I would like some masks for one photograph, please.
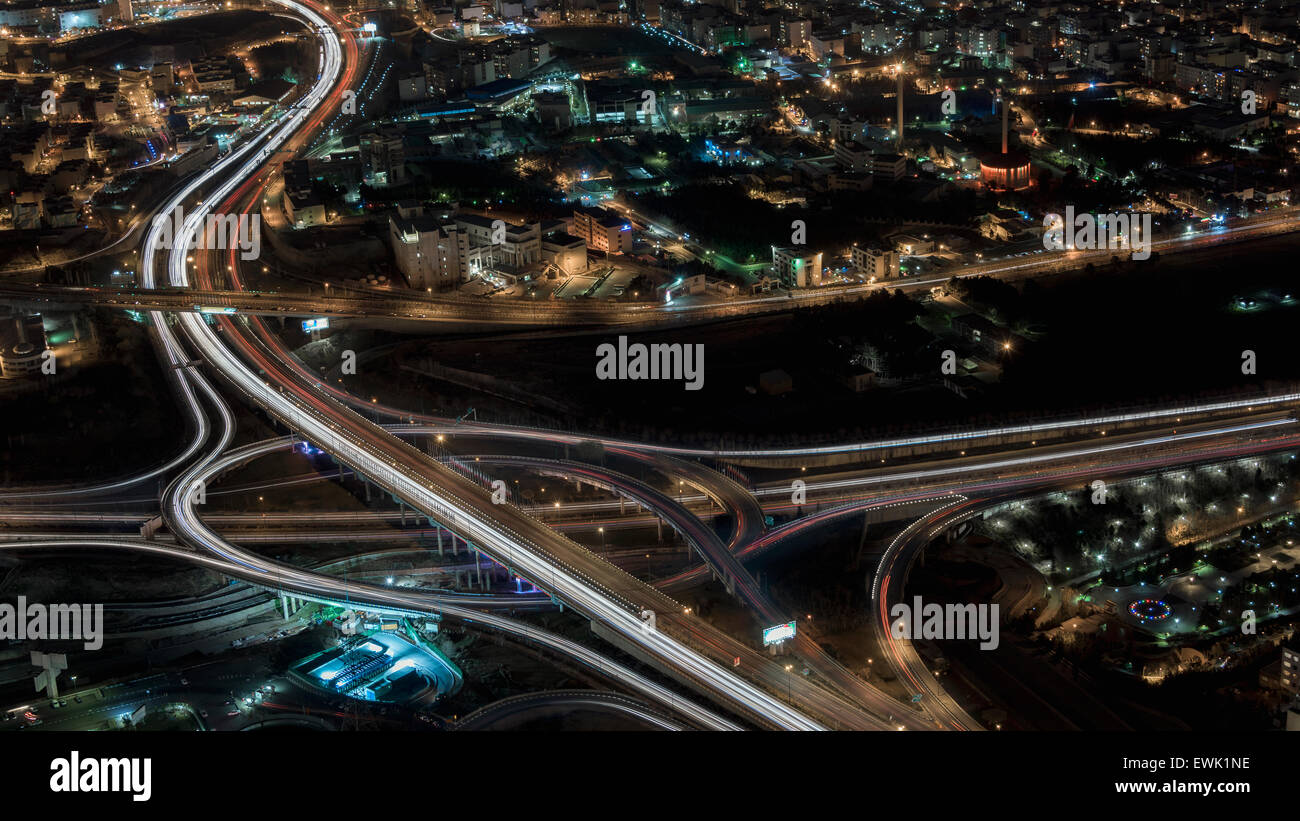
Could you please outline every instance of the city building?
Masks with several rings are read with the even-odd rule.
[[[457,214],[454,218],[458,230],[465,235],[470,249],[490,249],[490,268],[502,267],[519,271],[542,260],[541,228],[540,223],[512,224],[500,219],[471,214]],[[466,265],[471,272],[476,266]]]
[[[906,157],[900,154],[888,153],[871,154],[870,161],[870,171],[874,177],[888,181],[896,181],[902,178],[906,172],[907,162]]]
[[[609,254],[617,254],[630,253],[633,248],[633,234],[631,225],[626,219],[607,209],[587,209],[577,208],[573,214],[574,234],[586,241],[587,248]]]
[[[566,275],[580,272],[587,269],[587,242],[581,238],[558,230],[543,237],[541,247],[543,260],[554,265],[561,273]]]
[[[190,65],[191,73],[199,91],[209,94],[223,92],[233,92],[236,87],[236,81],[228,58],[224,56],[199,57],[191,61]]]
[[[40,371],[47,345],[42,318],[37,314],[25,314],[0,320],[0,376],[7,378],[20,378]]]
[[[874,167],[872,155],[869,148],[854,140],[848,139],[846,140],[836,140],[834,147],[834,156],[836,161],[841,167],[853,171],[864,171],[871,173]]]
[[[452,289],[468,278],[469,248],[468,236],[459,230],[455,222],[443,217],[425,213],[424,208],[413,203],[399,203],[396,214],[389,215],[389,243],[395,257],[397,268],[413,289],[439,291]]]
[[[396,132],[387,132],[383,133],[367,132],[360,136],[360,148],[365,170],[366,181],[370,184],[379,187],[396,186],[406,182],[405,152],[402,135]]]
[[[1300,694],[1300,641],[1294,640],[1283,644],[1281,656],[1281,669],[1279,679],[1282,688],[1294,694]]]
[[[852,248],[851,255],[852,263],[859,275],[877,280],[885,280],[898,278],[901,274],[899,253],[892,249],[863,246],[855,244]]]
[[[804,247],[784,247],[772,246],[772,268],[774,276],[787,288],[798,288],[817,287],[821,285],[823,270],[822,264],[823,252],[813,252]]]

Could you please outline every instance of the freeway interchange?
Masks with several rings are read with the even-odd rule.
[[[131,305],[151,311],[156,347],[196,433],[181,453],[150,473],[69,491],[20,489],[0,495],[7,505],[64,496],[115,493],[168,474],[161,513],[177,544],[95,535],[6,534],[2,549],[18,551],[100,548],[155,554],[205,566],[256,585],[316,601],[363,603],[391,613],[440,613],[525,638],[585,663],[693,725],[715,729],[980,729],[980,724],[935,682],[913,650],[887,636],[887,605],[900,595],[912,559],[937,535],[1004,498],[1177,465],[1294,448],[1300,441],[1292,414],[1299,395],[1289,394],[981,431],[942,433],[900,440],[790,448],[700,450],[612,440],[602,442],[622,463],[646,465],[734,515],[735,528],[727,541],[703,526],[697,512],[626,471],[501,452],[521,439],[561,446],[591,438],[540,430],[448,421],[366,403],[318,380],[276,341],[255,314],[333,314],[529,324],[643,324],[787,309],[792,297],[739,300],[712,306],[622,306],[581,314],[570,305],[523,309],[491,303],[472,310],[457,304],[357,296],[302,298],[213,290],[201,279],[212,258],[192,266],[184,243],[173,243],[158,223],[144,234],[140,266],[141,290],[131,293],[7,285],[7,298]],[[520,597],[416,593],[352,581],[267,559],[219,533],[196,508],[202,489],[236,465],[304,440],[504,567],[546,593],[538,606],[561,606],[582,614],[608,640],[726,710],[723,715],[581,645],[496,612],[520,607]],[[901,703],[835,661],[807,635],[799,633],[791,650],[811,674],[791,677],[788,667],[694,616],[670,592],[713,576],[767,624],[788,618],[751,575],[744,562],[821,523],[875,509],[900,507],[925,513],[886,550],[871,593],[878,632],[893,665],[925,699],[918,706]],[[403,439],[447,432],[492,443],[483,460],[590,483],[644,508],[677,530],[703,560],[694,570],[647,582],[574,541],[531,511],[495,499],[484,485]],[[184,231],[196,232],[208,214],[252,204],[272,162],[306,143],[354,80],[357,46],[339,17],[308,2],[269,0],[311,27],[322,43],[320,75],[283,120],[251,137],[172,195],[160,214],[192,202]],[[788,482],[750,488],[695,459],[787,462],[989,441],[994,452],[967,459],[943,458],[904,469],[858,468],[808,479],[817,510],[776,530],[764,527],[764,513],[787,508]],[[239,400],[291,431],[290,437],[233,449],[235,418],[208,373]],[[1054,430],[1077,437],[1045,448],[1021,448],[1003,439]],[[1246,233],[1290,229],[1291,217],[1275,215],[1236,229]],[[7,522],[60,521],[60,514],[5,508]],[[251,316],[245,321],[217,313],[215,325],[194,306],[231,307]],[[987,264],[972,272],[1010,275],[1037,262]],[[855,292],[850,288],[794,300],[809,305]],[[1098,426],[1131,426],[1104,440]],[[372,415],[405,420],[384,427]],[[1074,267],[1087,261],[1081,257],[1054,263]]]

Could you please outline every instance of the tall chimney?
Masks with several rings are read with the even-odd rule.
[[[904,79],[902,66],[900,63],[897,73],[897,111],[896,115],[897,131],[898,153],[902,153],[904,134]]]
[[[1008,105],[1009,101],[1004,94],[1002,100],[1002,154],[1008,154]]]

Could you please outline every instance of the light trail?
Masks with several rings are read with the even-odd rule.
[[[423,617],[431,613],[451,616],[470,623],[480,624],[540,645],[586,664],[603,675],[623,683],[645,696],[667,706],[702,726],[713,730],[740,730],[738,725],[679,696],[650,679],[571,640],[521,621],[444,602],[434,594],[405,593],[367,585],[351,585],[348,598],[341,598],[326,585],[322,588],[306,584],[299,587],[273,585],[265,574],[254,572],[227,560],[181,548],[122,538],[84,537],[67,537],[28,542],[0,542],[0,551],[49,550],[85,550],[89,548],[117,549],[166,557],[204,567],[233,578],[238,578],[276,594],[290,591],[296,597],[328,605],[369,607],[390,615]],[[318,581],[333,581],[328,577],[320,576]]]
[[[773,725],[784,729],[822,729],[818,724],[755,685],[718,666],[663,631],[649,628],[640,616],[641,601],[659,601],[666,614],[683,612],[679,605],[508,505],[491,506],[484,492],[319,392],[311,393],[291,383],[274,387],[251,372],[221,341],[199,313],[179,313],[175,319],[192,346],[249,400],[426,515],[453,529],[515,572],[645,649],[660,660]],[[188,213],[181,237],[195,236],[211,208],[257,172],[325,101],[339,78],[343,61],[338,37],[317,9],[294,0],[271,0],[306,19],[322,40],[321,72],[316,83],[281,123],[260,133],[187,186],[164,211],[169,213],[186,197],[211,184],[200,206]],[[192,506],[198,487],[193,482],[201,464],[177,476],[164,506],[176,534],[254,572],[284,574],[285,568],[227,545],[197,520]],[[164,245],[160,223],[148,233],[142,255],[141,280],[149,288],[158,283],[153,259]],[[167,269],[170,286],[189,287],[185,243],[174,243]],[[161,336],[174,365],[183,354],[180,343],[169,330]],[[610,585],[644,586],[633,601]],[[582,567],[559,557],[567,553],[580,559]],[[299,578],[300,583],[322,584],[318,578]],[[603,582],[590,574],[601,573]]]

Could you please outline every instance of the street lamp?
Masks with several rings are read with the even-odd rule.
[[[606,545],[605,540],[605,529],[599,526],[598,531],[601,535],[602,551],[604,550]]]

